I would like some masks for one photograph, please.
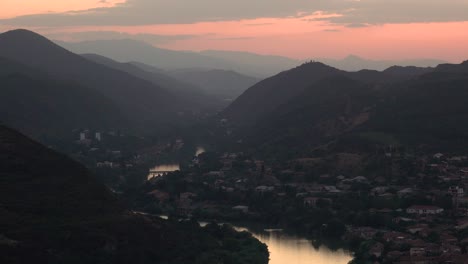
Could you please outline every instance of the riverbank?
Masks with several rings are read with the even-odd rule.
[[[272,229],[267,225],[262,225],[262,223],[252,223],[240,222],[232,223],[208,221],[197,221],[203,227],[215,223],[222,226],[226,224],[232,226],[236,231],[243,232],[247,232],[262,243],[267,246],[270,256],[269,264],[308,264],[312,263],[323,264],[348,264],[353,258],[352,253],[344,249],[338,249],[330,247],[330,244],[309,239],[299,234],[295,234],[290,230]],[[172,217],[178,221],[195,221],[193,220],[183,220]],[[163,215],[158,217],[165,219],[169,219],[169,217]]]

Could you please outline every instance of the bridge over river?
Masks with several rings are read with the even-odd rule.
[[[179,164],[167,164],[163,165],[159,165],[154,167],[149,170],[148,179],[149,180],[159,177],[167,175],[168,173],[180,170],[180,168]]]

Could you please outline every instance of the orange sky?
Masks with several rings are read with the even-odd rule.
[[[138,33],[176,36],[181,35],[192,35],[190,38],[175,39],[160,45],[165,48],[181,50],[204,50],[208,49],[249,51],[264,54],[274,54],[302,59],[313,58],[341,58],[351,54],[376,59],[395,59],[434,58],[457,62],[468,59],[468,22],[411,23],[407,24],[387,24],[353,28],[327,22],[318,18],[341,16],[337,14],[329,14],[315,13],[307,16],[279,18],[262,18],[231,21],[207,22],[202,22],[187,24],[174,24],[131,26],[106,26],[31,28],[41,33],[46,34],[66,32],[107,31],[114,31],[134,34]],[[41,0],[1,0],[0,17],[22,14],[35,13],[50,10],[57,12],[68,10],[75,10],[112,4],[108,3],[102,4],[95,0],[48,0],[47,8]],[[113,0],[113,3],[124,1]],[[69,37],[62,39],[70,41]]]
[[[98,1],[100,0],[0,0],[0,18],[9,18],[22,15],[36,14],[40,13],[57,12],[75,11],[82,10],[86,10],[91,8],[100,7],[113,6],[114,3],[124,2],[124,0],[110,0],[103,2]]]

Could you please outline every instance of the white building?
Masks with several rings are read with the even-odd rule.
[[[248,213],[249,209],[249,207],[247,206],[240,205],[232,207],[233,210],[239,211],[244,213]]]
[[[419,205],[415,205],[406,209],[406,212],[409,214],[428,215],[433,215],[440,214],[444,212],[444,209],[436,206]]]
[[[458,186],[451,186],[448,191],[449,193],[450,194],[455,197],[463,197],[464,195],[464,189]]]

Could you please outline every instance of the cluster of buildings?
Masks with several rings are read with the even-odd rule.
[[[312,181],[305,181],[308,172],[295,166],[285,167],[267,165],[264,161],[257,160],[247,157],[242,153],[226,153],[219,156],[219,166],[211,171],[201,173],[194,169],[205,162],[199,158],[194,159],[191,169],[185,173],[185,178],[188,183],[198,183],[211,190],[220,194],[221,200],[203,200],[202,195],[193,189],[190,194],[179,195],[175,200],[180,212],[189,214],[198,209],[226,211],[247,215],[257,215],[259,209],[251,206],[253,197],[268,196],[277,201],[294,201],[290,206],[301,206],[305,210],[313,210],[317,208],[327,208],[333,212],[338,205],[351,197],[366,197],[374,207],[361,209],[368,215],[377,215],[383,219],[388,219],[390,224],[370,226],[356,226],[348,223],[345,238],[358,238],[368,243],[370,257],[377,263],[468,263],[468,207],[468,199],[465,195],[465,191],[468,186],[468,158],[463,156],[446,156],[440,153],[412,161],[418,169],[411,176],[397,180],[381,176],[373,176],[315,175]],[[170,194],[164,193],[165,201]],[[161,191],[154,190],[159,196]],[[386,155],[390,159],[394,157]]]
[[[80,132],[79,133],[79,140],[77,141],[79,144],[88,145],[89,145],[94,142],[93,141],[97,142],[101,142],[103,139],[103,133],[98,131],[93,132],[90,130],[87,129]]]

